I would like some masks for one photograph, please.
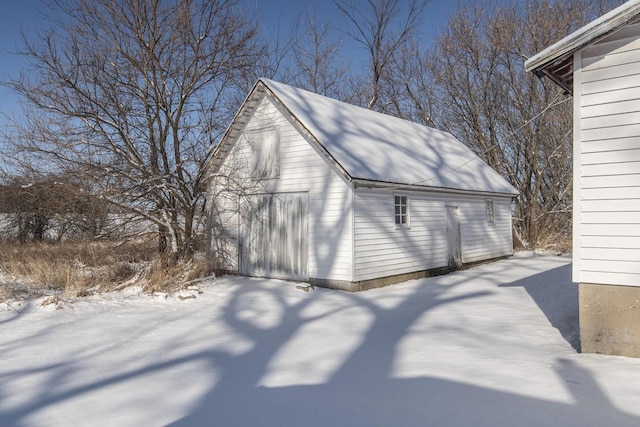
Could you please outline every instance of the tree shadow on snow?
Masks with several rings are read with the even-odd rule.
[[[419,283],[405,287],[403,292],[384,295],[390,300],[397,298],[392,305],[381,297],[374,301],[365,294],[352,294],[321,290],[305,294],[292,294],[288,286],[275,286],[265,282],[265,286],[238,286],[223,311],[222,323],[236,334],[251,341],[250,349],[239,354],[213,348],[164,359],[87,384],[56,391],[54,387],[44,389],[40,397],[18,407],[0,410],[2,425],[22,425],[27,423],[30,414],[81,396],[117,385],[125,385],[131,380],[195,362],[202,363],[202,369],[220,373],[218,379],[184,416],[168,424],[174,426],[247,426],[251,425],[296,426],[350,425],[355,426],[463,426],[599,425],[640,426],[640,418],[625,413],[614,407],[588,371],[569,360],[558,360],[553,369],[572,397],[569,401],[547,400],[431,376],[397,377],[393,374],[398,347],[419,318],[434,310],[467,300],[492,296],[490,291],[449,292],[469,277],[461,274],[457,281]],[[310,385],[299,384],[305,370],[296,374],[292,385],[265,385],[264,377],[275,372],[273,362],[290,343],[301,335],[310,336],[299,332],[311,325],[315,328],[308,345],[324,342],[324,347],[307,348],[300,359],[317,353],[317,359],[305,360],[310,371],[334,353],[345,355],[327,373],[325,378]],[[525,286],[546,313],[550,308],[538,294],[547,282],[567,276],[568,266],[527,278],[538,285],[529,290],[524,282],[517,281],[503,286]],[[365,325],[367,330],[355,334],[352,350],[334,349],[329,344],[342,345],[341,339],[332,337],[336,332],[336,314],[344,321],[343,330]],[[67,366],[52,374],[77,375],[77,367]],[[313,305],[317,296],[328,298],[336,304]],[[361,318],[352,325],[348,319],[366,313],[366,323]],[[552,323],[565,324],[563,320],[548,314]],[[293,354],[284,363],[297,364],[297,356]],[[524,375],[521,382],[530,384],[534,379]],[[434,350],[426,346],[420,350],[427,354]],[[263,315],[271,319],[264,323]]]
[[[574,403],[565,403],[543,400],[433,377],[400,379],[387,377],[383,372],[362,372],[360,380],[336,378],[327,384],[270,388],[264,387],[253,387],[231,390],[220,390],[211,394],[189,415],[170,425],[175,426],[200,426],[204,425],[237,426],[265,425],[282,426],[461,426],[493,427],[498,426],[567,425],[598,426],[606,425],[637,426],[640,419],[619,411],[608,402],[589,373],[569,360],[561,360],[555,372],[577,391],[576,396],[585,395],[585,388],[595,395],[586,400],[580,398]]]
[[[327,426],[333,425],[374,426],[410,425],[448,426],[545,425],[638,425],[640,419],[622,412],[612,406],[589,372],[569,360],[559,360],[554,369],[574,397],[572,403],[545,400],[434,377],[399,378],[391,377],[398,344],[417,319],[435,308],[462,300],[488,296],[491,292],[474,292],[450,297],[445,286],[424,287],[416,286],[414,292],[393,308],[383,308],[356,294],[346,294],[353,306],[364,307],[373,315],[372,323],[359,345],[327,380],[317,385],[261,386],[261,380],[270,370],[269,364],[278,349],[287,343],[306,322],[322,320],[329,313],[313,318],[301,316],[313,297],[288,306],[279,324],[267,330],[257,328],[241,320],[236,314],[238,299],[228,307],[224,317],[227,323],[254,341],[255,345],[248,353],[224,360],[221,367],[223,377],[189,414],[171,424],[172,426],[233,425]],[[545,283],[547,277],[565,276],[566,266],[535,278],[534,283]],[[323,362],[320,355],[316,363]],[[532,378],[523,378],[524,383]]]

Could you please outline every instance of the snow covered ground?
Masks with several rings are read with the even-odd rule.
[[[443,276],[409,282],[356,294],[320,289],[304,293],[292,283],[272,280],[226,277],[206,283],[197,299],[155,298],[124,293],[95,296],[55,311],[34,302],[18,307],[20,314],[5,305],[0,306],[0,425],[8,426],[396,426],[640,426],[640,359],[576,353],[577,319],[577,290],[570,280],[570,259],[530,254]]]

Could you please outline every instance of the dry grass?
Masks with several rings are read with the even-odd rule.
[[[204,259],[166,267],[160,260],[153,240],[142,240],[137,242],[120,243],[112,242],[97,242],[45,244],[5,244],[0,246],[0,277],[5,276],[4,282],[0,280],[0,301],[11,299],[25,299],[46,296],[65,299],[73,299],[95,293],[115,290],[131,285],[140,285],[145,293],[172,292],[180,289],[190,282],[208,276],[212,273],[211,263]]]
[[[141,280],[143,284],[143,292],[152,294],[156,292],[175,292],[200,279],[212,275],[214,270],[213,263],[205,259],[198,259],[188,263],[169,266],[164,265],[158,259],[147,266],[144,276]]]
[[[561,253],[572,253],[572,236],[568,233],[556,233],[540,239],[537,248],[545,250],[550,251]]]

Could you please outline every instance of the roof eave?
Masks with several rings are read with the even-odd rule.
[[[528,72],[533,72],[537,75],[543,74],[552,77],[543,71],[562,61],[575,52],[615,31],[638,16],[640,13],[640,0],[631,0],[579,29],[525,61],[525,70]],[[566,90],[566,86],[560,85]],[[554,78],[553,81],[559,84]]]
[[[243,119],[255,109],[255,105],[261,97],[260,93],[264,93],[264,84],[258,80],[247,95],[225,132],[216,145],[210,158],[207,166],[212,172],[217,170],[220,165],[225,159],[231,148],[231,140],[237,138],[246,123]]]
[[[534,73],[541,78],[546,76],[565,91],[565,94],[573,95],[573,79],[564,78],[556,73],[547,69],[543,69]]]
[[[354,178],[353,183],[355,188],[385,189],[389,190],[430,192],[475,195],[480,195],[498,197],[516,197],[520,194],[514,187],[512,192],[508,192],[481,190],[455,189],[457,188],[429,186],[414,184],[408,184],[371,180],[370,179]]]

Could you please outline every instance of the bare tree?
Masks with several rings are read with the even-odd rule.
[[[342,39],[334,37],[338,32],[328,21],[318,23],[314,9],[310,9],[304,16],[301,27],[303,31],[298,35],[292,49],[293,66],[296,71],[292,81],[294,85],[310,91],[337,99],[342,99],[347,95],[345,83],[348,79],[349,71],[348,63],[340,57],[340,50],[342,46]]]
[[[427,71],[429,65],[427,52],[423,48],[416,40],[411,40],[402,47],[400,52],[395,55],[393,64],[386,78],[387,82],[386,88],[388,100],[388,106],[385,110],[389,114],[431,127],[438,127],[436,119],[438,108],[436,95],[431,77]]]
[[[49,13],[53,26],[33,39],[25,36],[24,54],[31,60],[29,68],[17,79],[6,84],[26,98],[28,107],[26,132],[14,141],[29,161],[46,161],[61,168],[74,170],[93,181],[97,197],[149,221],[157,227],[160,248],[169,259],[189,258],[194,251],[194,238],[202,202],[206,167],[215,142],[228,124],[237,106],[238,93],[246,94],[248,80],[253,78],[252,69],[264,52],[258,41],[255,27],[239,13],[237,0],[121,0],[54,0]]]
[[[459,137],[494,168],[506,177],[520,192],[517,202],[515,235],[524,246],[536,247],[551,242],[570,238],[572,173],[571,122],[571,104],[559,89],[545,82],[539,83],[535,77],[524,72],[523,63],[525,58],[541,50],[602,13],[610,2],[595,0],[570,0],[559,2],[548,0],[527,0],[524,6],[488,7],[487,2],[474,4],[456,11],[449,21],[449,27],[437,41],[435,50],[430,53],[425,61],[441,108],[437,119],[439,126]]]
[[[352,0],[334,0],[334,4],[346,18],[352,28],[347,33],[367,51],[368,70],[365,89],[369,94],[367,108],[385,112],[385,108],[378,105],[384,90],[383,83],[386,75],[394,65],[396,56],[401,54],[403,47],[417,36],[419,24],[428,0],[368,0],[364,2],[359,2]]]

